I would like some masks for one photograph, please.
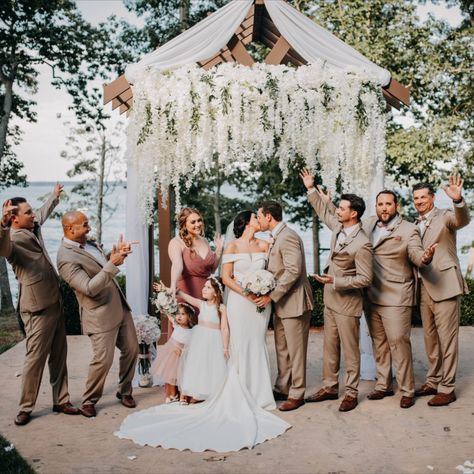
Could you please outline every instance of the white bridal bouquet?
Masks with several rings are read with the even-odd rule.
[[[263,296],[269,294],[276,286],[276,281],[272,273],[266,270],[262,269],[254,272],[245,276],[242,281],[242,285],[244,294],[252,294],[258,296]],[[257,312],[262,313],[264,310],[264,308],[257,307]]]
[[[178,309],[178,305],[174,294],[167,289],[162,289],[157,292],[152,300],[158,311],[165,313],[171,316],[173,316],[177,313]]]

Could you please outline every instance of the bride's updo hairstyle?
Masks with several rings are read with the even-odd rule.
[[[233,226],[233,230],[235,237],[236,238],[240,238],[244,232],[245,228],[250,221],[251,220],[252,212],[253,211],[248,211],[243,211],[241,212],[235,217]]]
[[[191,253],[194,253],[194,249],[192,249],[192,242],[193,244],[192,238],[189,233],[186,227],[186,223],[189,216],[193,214],[197,215],[202,219],[201,213],[195,208],[186,207],[182,208],[177,218],[179,229],[179,235],[185,244],[191,251]],[[202,228],[201,236],[204,235],[204,224]]]

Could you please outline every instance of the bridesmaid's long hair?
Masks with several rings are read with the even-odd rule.
[[[186,222],[188,218],[191,214],[197,214],[202,220],[202,214],[195,208],[186,207],[182,208],[177,218],[179,227],[179,235],[182,240],[185,243],[186,247],[190,249],[192,255],[195,254],[195,250],[192,247],[192,239],[186,227]],[[204,222],[202,226],[201,236],[205,235],[204,234]]]

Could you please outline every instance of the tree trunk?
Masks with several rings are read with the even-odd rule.
[[[13,93],[13,81],[9,79],[5,78],[5,76],[1,74],[1,79],[5,88],[2,115],[0,122],[0,163],[2,162],[4,155],[6,147],[6,142],[8,130],[8,125],[11,114],[12,107]]]
[[[216,175],[216,185],[214,197],[213,208],[214,212],[215,230],[217,234],[222,234],[221,222],[220,211],[220,193],[221,183],[220,176],[220,172],[217,168]]]
[[[317,215],[313,209],[312,212],[312,225],[313,247],[313,269],[315,274],[320,274],[320,252],[319,229],[319,219]]]
[[[14,310],[11,291],[8,276],[8,272],[6,263],[6,259],[4,257],[0,257],[0,289],[1,293],[0,304],[0,309],[1,313],[10,312]]]
[[[189,27],[189,18],[190,0],[181,0],[180,3],[179,10],[179,14],[181,29],[182,32],[188,29]]]
[[[100,155],[99,166],[98,192],[97,213],[97,240],[100,245],[102,242],[103,214],[104,194],[104,183],[105,171],[106,149],[107,141],[104,133],[101,137],[102,142]]]

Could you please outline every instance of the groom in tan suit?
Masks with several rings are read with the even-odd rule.
[[[324,305],[323,388],[313,395],[307,398],[306,402],[318,402],[338,398],[338,375],[340,367],[340,354],[342,346],[346,370],[345,396],[338,411],[350,411],[358,405],[358,387],[360,375],[359,320],[362,314],[364,297],[363,290],[371,284],[373,276],[373,262],[372,247],[368,238],[362,229],[360,220],[365,210],[365,202],[360,198],[352,194],[343,194],[336,215],[319,194],[314,186],[314,176],[305,168],[300,174],[308,193],[308,199],[318,216],[332,231],[330,254],[323,276],[315,276],[324,286]]]
[[[278,407],[282,411],[288,411],[296,409],[303,405],[306,382],[306,360],[309,329],[313,299],[311,286],[307,277],[303,242],[296,232],[291,229],[283,222],[282,217],[283,212],[280,204],[274,201],[267,201],[262,203],[258,211],[257,218],[262,231],[271,231],[273,241],[270,247],[269,253],[268,270],[273,273],[277,281],[277,287],[268,295],[257,298],[254,302],[262,308],[273,302],[274,317],[273,319],[278,371],[274,393],[275,400],[287,400]]]
[[[16,425],[24,425],[29,422],[39,391],[45,364],[48,359],[49,372],[53,395],[53,411],[74,415],[79,413],[78,409],[72,406],[69,400],[66,359],[67,355],[67,346],[64,317],[61,301],[58,275],[50,259],[41,234],[41,226],[50,215],[59,202],[63,186],[58,183],[47,201],[35,215],[27,200],[19,196],[4,203],[0,232],[0,254],[8,259],[19,283],[18,307],[26,333],[26,352],[22,376],[22,385],[19,412],[14,421]]]
[[[87,417],[96,416],[95,405],[102,395],[106,377],[112,365],[116,346],[120,351],[120,361],[118,390],[116,395],[123,405],[133,409],[136,405],[132,395],[132,385],[138,353],[138,343],[130,308],[115,278],[119,271],[118,266],[122,265],[126,257],[131,251],[131,244],[120,239],[118,245],[114,246],[108,260],[98,245],[86,238],[90,230],[87,216],[78,211],[65,213],[62,219],[64,236],[57,258],[59,273],[74,290],[80,307],[82,331],[89,336],[93,350],[93,357],[91,361],[80,413]]]
[[[458,340],[461,296],[467,292],[467,286],[461,274],[456,245],[456,232],[467,225],[470,221],[469,209],[462,195],[463,180],[458,176],[449,176],[449,185],[444,187],[444,191],[453,202],[454,210],[436,208],[434,204],[435,196],[433,188],[428,183],[420,183],[414,186],[413,191],[414,203],[419,215],[416,223],[420,230],[424,247],[428,247],[436,243],[437,247],[431,265],[420,269],[419,275],[420,285],[420,310],[424,332],[424,339],[429,365],[426,381],[414,394],[418,396],[435,395],[428,403],[431,406],[443,406],[456,401],[455,382],[458,360]]]

